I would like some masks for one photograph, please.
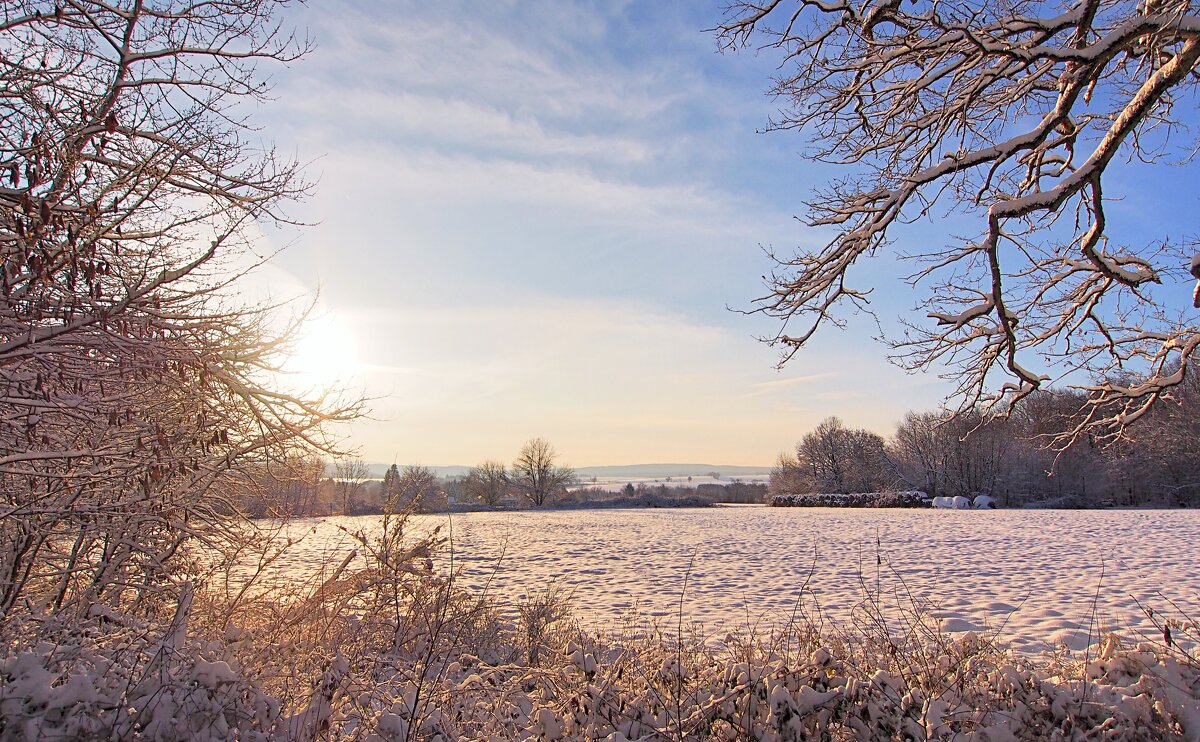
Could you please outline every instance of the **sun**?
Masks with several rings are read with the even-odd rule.
[[[329,312],[319,317],[309,318],[301,327],[291,352],[282,365],[282,370],[296,382],[304,386],[330,387],[349,380],[359,368],[353,333],[346,323]]]

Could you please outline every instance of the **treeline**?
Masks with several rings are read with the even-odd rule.
[[[945,412],[908,412],[888,439],[870,431],[848,428],[836,417],[824,420],[797,444],[795,451],[781,455],[771,475],[770,489],[773,494],[870,492],[919,489],[934,497],[989,495],[1006,507],[1034,504],[1067,507],[1090,507],[1150,504],[1174,506],[1200,506],[1200,383],[1190,376],[1162,401],[1136,421],[1119,441],[1103,444],[1086,437],[1061,452],[1050,445],[1055,435],[1070,426],[1087,400],[1082,394],[1069,391],[1042,391],[1028,398],[1008,417],[973,411],[955,416]]]
[[[440,478],[428,467],[415,465],[402,467],[393,464],[380,480],[373,480],[366,462],[356,459],[341,459],[334,463],[331,473],[324,462],[316,458],[293,458],[273,466],[262,466],[248,472],[243,489],[243,507],[250,516],[306,516],[336,514],[349,515],[407,512],[438,512],[461,507],[516,507],[522,504],[537,507],[564,500],[577,480],[575,470],[559,463],[559,456],[553,445],[540,437],[525,442],[511,466],[490,459],[471,469],[466,476]]]
[[[388,512],[443,512],[448,510],[564,506],[652,506],[724,503],[763,503],[769,491],[766,484],[731,479],[727,482],[691,484],[682,482],[628,484],[616,493],[598,486],[582,486],[574,470],[555,464],[557,455],[546,442],[536,439],[525,446],[511,468],[493,460],[484,461],[462,476],[438,477],[432,469],[417,465],[389,467],[381,480],[372,478],[366,463],[355,459],[340,460],[330,467],[319,458],[291,457],[274,466],[264,465],[248,472],[243,488],[243,510],[253,517],[291,517],[378,514]]]
[[[431,468],[418,465],[389,467],[382,480],[372,478],[366,463],[356,459],[338,461],[331,467],[320,458],[290,460],[276,467],[263,467],[249,477],[243,489],[243,510],[252,517],[301,517],[331,515],[364,515],[406,511],[423,512],[440,512],[465,503],[472,503],[483,506],[515,506],[521,502],[505,471],[504,483],[492,498],[481,498],[474,486],[478,480],[470,476],[438,477]]]
[[[586,487],[573,490],[567,495],[566,504],[601,503],[605,501],[632,502],[694,505],[719,503],[756,504],[765,502],[768,492],[767,484],[752,482],[744,482],[735,478],[726,483],[676,484],[659,483],[651,485],[646,483],[628,483],[620,490],[615,492],[599,487]]]

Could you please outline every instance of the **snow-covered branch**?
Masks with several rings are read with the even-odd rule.
[[[1117,243],[1103,193],[1115,164],[1129,159],[1190,161],[1195,143],[1181,140],[1183,108],[1193,108],[1200,48],[1200,14],[1187,2],[1138,3],[1131,0],[1078,0],[1068,7],[1034,0],[821,3],[801,1],[735,5],[717,35],[728,49],[757,43],[786,55],[774,89],[787,106],[771,128],[807,131],[811,158],[844,166],[849,173],[808,202],[810,224],[834,230],[824,247],[783,258],[756,310],[783,320],[773,341],[783,346],[785,362],[825,324],[838,321],[843,305],[866,309],[871,286],[855,286],[855,264],[904,238],[903,225],[926,215],[963,214],[979,218],[979,236],[904,253],[918,266],[909,280],[926,291],[923,307],[932,324],[911,322],[905,338],[895,343],[897,361],[909,368],[941,370],[958,382],[956,396],[964,409],[979,403],[1005,410],[1054,377],[1072,373],[1097,380],[1126,371],[1142,375],[1147,386],[1117,389],[1098,382],[1091,386],[1102,409],[1122,397],[1133,405],[1122,414],[1089,415],[1083,429],[1065,432],[1064,445],[1090,430],[1117,437],[1141,407],[1188,373],[1200,326],[1188,307],[1166,307],[1157,286],[1182,273],[1194,246],[1149,234],[1142,245]],[[1163,333],[1157,344],[1148,342],[1144,329]],[[1157,375],[1166,363],[1178,373]]]
[[[280,3],[271,0],[116,2],[69,0],[52,6],[20,1],[0,4],[0,343],[0,620],[15,610],[143,600],[142,588],[171,582],[192,538],[211,539],[239,510],[232,490],[239,473],[262,462],[287,460],[297,451],[329,452],[334,446],[322,426],[358,414],[358,400],[284,394],[271,387],[286,346],[264,308],[231,306],[223,289],[238,273],[259,220],[284,219],[281,207],[307,189],[295,162],[277,159],[238,112],[267,93],[255,63],[290,61],[308,49],[271,19]]]

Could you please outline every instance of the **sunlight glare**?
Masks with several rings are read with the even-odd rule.
[[[357,369],[356,350],[353,336],[346,324],[332,314],[325,314],[319,317],[308,319],[302,326],[292,352],[283,364],[283,371],[305,386],[329,387],[348,380]]]

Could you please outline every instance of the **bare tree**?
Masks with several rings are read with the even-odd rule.
[[[360,505],[359,496],[370,476],[369,466],[360,459],[340,459],[335,463],[334,474],[334,482],[343,515],[353,515]]]
[[[889,457],[900,475],[908,486],[923,491],[931,497],[949,496],[946,490],[945,475],[949,450],[953,443],[945,429],[946,415],[930,412],[921,413],[908,412],[898,425],[888,446]]]
[[[783,454],[772,471],[771,490],[778,493],[820,492],[825,493],[871,492],[883,489],[891,484],[882,438],[866,429],[847,429],[837,417],[830,417],[823,421],[797,444],[795,457]]]
[[[1200,503],[1200,426],[1200,377],[1192,373],[1173,390],[1171,398],[1151,411],[1144,420],[1108,457],[1108,482],[1097,482],[1102,474],[1094,464],[1087,471],[1093,485],[1108,485],[1109,495],[1132,502],[1138,499],[1156,501],[1171,505],[1194,506]]]
[[[787,55],[774,90],[787,107],[770,128],[809,131],[813,159],[846,166],[846,173],[809,203],[811,224],[832,228],[834,236],[823,248],[782,258],[756,311],[784,320],[772,341],[784,346],[784,363],[825,323],[839,323],[838,308],[866,309],[869,288],[855,284],[852,266],[894,241],[898,226],[922,216],[955,212],[979,219],[978,234],[901,256],[915,265],[910,281],[924,290],[925,323],[912,323],[895,345],[897,361],[912,369],[949,368],[961,409],[1007,410],[1049,381],[1048,371],[1077,373],[1087,394],[1079,416],[1056,436],[1061,447],[1087,437],[1112,442],[1187,375],[1200,333],[1192,306],[1165,306],[1159,282],[1185,280],[1195,244],[1149,233],[1138,245],[1112,240],[1112,215],[1105,210],[1104,183],[1126,160],[1190,162],[1196,145],[1180,124],[1179,111],[1193,111],[1200,46],[1200,13],[1182,1],[1070,0],[1066,5],[1032,0],[895,2],[884,0],[738,2],[717,34],[727,49],[759,40]],[[1118,369],[1134,371],[1127,384],[1110,381]]]
[[[496,506],[500,504],[507,493],[510,485],[507,469],[503,463],[492,460],[486,460],[470,470],[464,482],[464,487],[468,496],[488,506]]]
[[[1047,444],[1055,432],[1063,430],[1085,400],[1085,393],[1074,390],[1044,390],[1030,396],[1007,421],[1013,437],[1011,452],[1012,464],[1009,468],[1008,485],[1020,497],[1035,500],[1058,500],[1065,503],[1095,504],[1102,494],[1111,494],[1112,463],[1125,459],[1131,437],[1142,437],[1136,429],[1146,427],[1141,423],[1115,443],[1101,448],[1088,438],[1064,451],[1051,450]],[[1010,504],[1008,492],[1002,491],[999,498],[1004,505]]]
[[[1011,485],[1015,484],[1018,454],[1026,455],[1034,452],[1019,425],[1007,419],[973,410],[954,415],[946,412],[908,413],[898,426],[888,448],[889,458],[908,486],[920,489],[931,496],[959,496],[972,497],[981,494],[997,497],[1008,505]]]
[[[328,503],[321,502],[321,486],[325,471],[325,463],[320,458],[294,453],[284,457],[281,461],[262,463],[247,468],[248,481],[245,495],[241,498],[247,513],[253,516],[293,516],[324,515],[329,513]]]
[[[554,496],[576,481],[575,471],[571,468],[558,466],[556,460],[558,455],[552,444],[540,438],[534,438],[525,443],[512,466],[510,481],[533,505],[539,507],[544,505]]]
[[[436,474],[428,467],[416,465],[408,465],[401,470],[397,486],[398,497],[385,503],[385,509],[389,512],[398,512],[405,509],[422,510],[437,510],[442,504],[441,499],[442,491]]]
[[[802,494],[816,491],[816,486],[809,471],[802,468],[794,455],[788,452],[783,452],[779,456],[770,474],[769,483],[769,491],[774,494]]]
[[[241,116],[268,93],[255,65],[296,59],[307,47],[278,29],[273,0],[233,0],[224,3],[71,1],[51,6],[6,1],[0,13],[0,297],[0,616],[18,607],[115,602],[144,590],[170,589],[169,573],[198,533],[214,544],[238,507],[237,493],[251,464],[279,462],[296,449],[329,452],[322,423],[357,415],[358,402],[284,394],[269,384],[287,343],[271,333],[265,310],[236,308],[224,300],[234,258],[247,254],[255,222],[282,219],[281,205],[305,189],[294,163],[274,157]]]

